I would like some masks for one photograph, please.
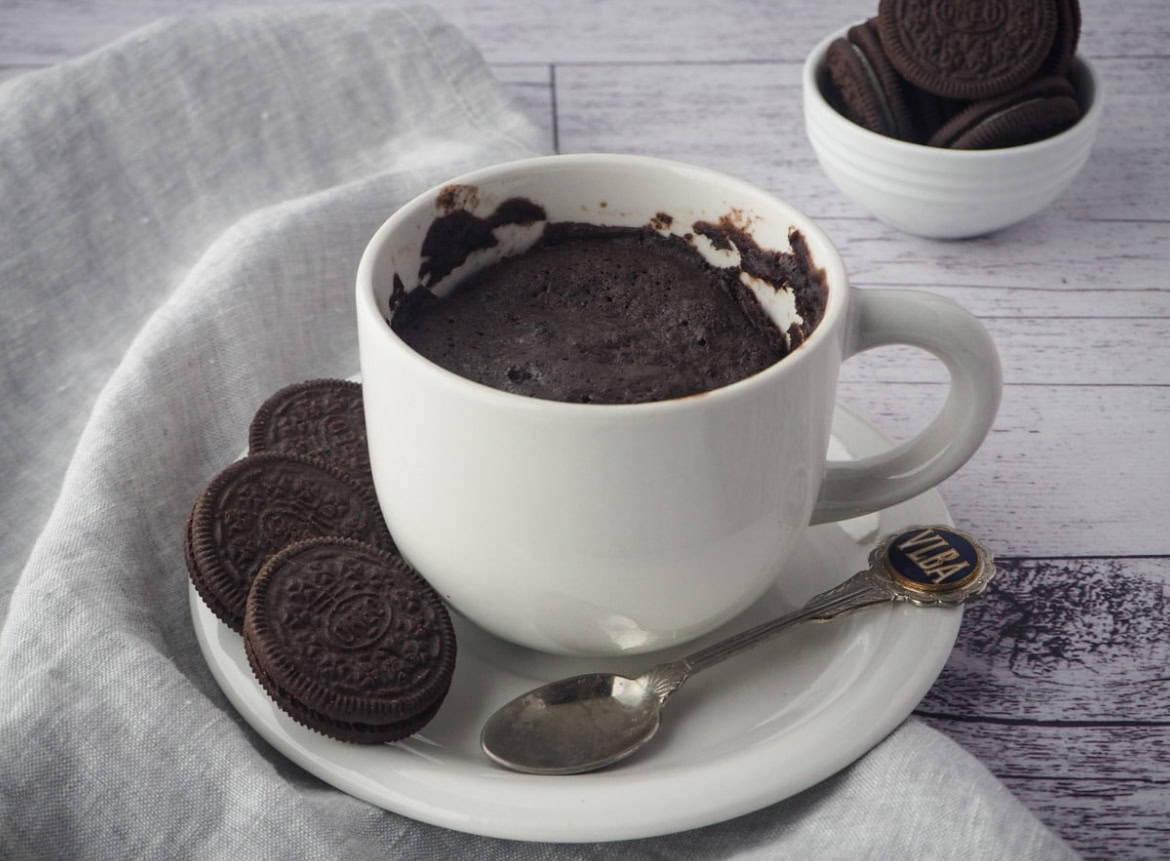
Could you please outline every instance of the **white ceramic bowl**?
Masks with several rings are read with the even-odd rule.
[[[1090,62],[1076,57],[1069,75],[1085,110],[1081,119],[1072,128],[1045,140],[1009,148],[961,151],[909,143],[872,132],[843,117],[826,100],[821,89],[826,79],[825,58],[830,42],[846,33],[844,28],[821,41],[808,56],[803,67],[803,103],[806,132],[822,168],[843,193],[884,222],[912,234],[936,238],[960,238],[985,234],[1024,220],[1044,208],[1065,191],[1088,158],[1099,124],[1104,96],[1101,83]]]

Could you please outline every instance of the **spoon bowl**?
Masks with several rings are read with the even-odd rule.
[[[573,774],[602,768],[625,758],[651,739],[659,729],[662,701],[645,675],[636,679],[605,673],[591,673],[559,680],[519,696],[498,710],[484,726],[481,737],[482,747],[490,758],[511,769],[533,774]]]

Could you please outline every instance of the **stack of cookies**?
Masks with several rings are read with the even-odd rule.
[[[1079,41],[1080,11],[1077,0],[881,0],[876,17],[850,28],[845,37],[833,40],[826,58],[828,77],[825,95],[836,110],[854,122],[874,132],[915,143],[958,149],[985,149],[1020,145],[1052,136],[1076,124],[1082,111],[1076,91],[1067,76]]]
[[[435,715],[449,688],[455,661],[455,638],[449,615],[436,591],[397,554],[378,507],[370,478],[360,384],[338,380],[315,380],[283,388],[263,404],[250,425],[248,455],[220,472],[197,498],[187,523],[184,545],[190,579],[203,602],[226,626],[243,635],[245,650],[257,680],[280,707],[302,725],[341,740],[370,743],[394,741],[417,732]]]

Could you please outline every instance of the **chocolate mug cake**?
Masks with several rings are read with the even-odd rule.
[[[456,374],[505,391],[552,400],[586,403],[636,403],[690,396],[739,381],[778,362],[813,330],[824,305],[824,287],[798,232],[791,237],[792,251],[767,252],[731,223],[696,223],[686,238],[666,232],[672,217],[660,213],[649,226],[623,227],[564,222],[546,224],[538,241],[524,252],[500,260],[464,279],[446,298],[438,299],[424,286],[395,297],[391,327],[415,351]],[[752,278],[795,293],[801,320],[782,332],[744,281]],[[693,246],[695,234],[704,235],[715,248],[735,248],[741,258],[737,266],[714,266]],[[448,219],[469,220],[463,210],[437,218],[429,233],[453,240],[480,232],[452,229]],[[509,200],[482,222],[497,224],[500,212],[522,212],[531,218],[534,209]],[[435,257],[450,251],[424,241]]]

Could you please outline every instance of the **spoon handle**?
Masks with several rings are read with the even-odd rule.
[[[870,552],[868,568],[858,572],[838,586],[814,597],[801,609],[750,629],[697,651],[675,662],[689,675],[749,649],[792,625],[808,620],[825,620],[856,609],[894,601],[906,601],[922,606],[955,606],[984,590],[995,571],[994,557],[970,536],[946,526],[919,526],[887,538]]]
[[[682,660],[690,669],[691,673],[707,668],[755,646],[793,625],[809,620],[827,620],[846,612],[895,600],[895,595],[867,569],[857,573],[841,584],[816,596],[801,608],[788,614],[760,624],[685,656]]]

